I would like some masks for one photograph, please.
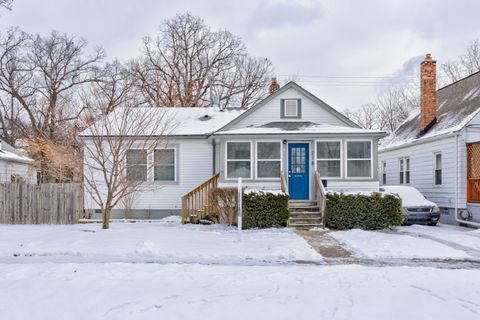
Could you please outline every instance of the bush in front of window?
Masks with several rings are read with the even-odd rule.
[[[243,229],[281,227],[286,227],[289,216],[288,201],[288,195],[281,193],[273,193],[266,191],[259,191],[255,192],[248,192],[243,194],[243,210],[242,225]]]
[[[360,194],[353,194],[333,193],[327,195],[327,203],[325,211],[324,220],[325,226],[329,228],[343,230],[352,229],[375,230],[379,230],[401,225],[403,221],[402,207],[400,198],[395,195],[376,193],[370,195]]]

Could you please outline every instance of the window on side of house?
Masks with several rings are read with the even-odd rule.
[[[382,184],[385,185],[387,184],[386,167],[386,161],[383,161],[382,164]]]
[[[316,148],[317,170],[322,178],[341,178],[341,141],[317,141]]]
[[[127,150],[126,161],[126,170],[127,176],[129,180],[140,181],[147,181],[147,150],[137,149],[131,149]]]
[[[406,184],[409,184],[410,182],[410,160],[411,159],[407,158],[405,160],[406,171],[405,172],[405,180]]]
[[[227,179],[244,178],[251,179],[251,142],[227,142],[226,145],[227,152],[226,157],[226,175]]]
[[[285,100],[284,101],[284,107],[283,105],[284,111],[283,109],[284,117],[290,117],[295,118],[299,117],[299,111],[298,100],[294,99],[287,99]]]
[[[400,184],[404,184],[404,172],[405,174],[404,165],[404,159],[399,159],[399,182]]]
[[[158,149],[154,151],[154,181],[176,181],[175,158],[175,149]]]
[[[257,178],[275,179],[280,177],[281,165],[281,148],[282,144],[279,140],[278,142],[257,142],[257,161],[256,159],[257,167]]]
[[[440,153],[435,153],[435,168],[434,166],[435,173],[434,171],[435,177],[435,185],[442,185],[442,154]]]
[[[347,178],[372,178],[372,141],[347,141]]]
[[[399,183],[402,184],[409,184],[410,182],[410,160],[408,157],[404,157],[399,159]]]

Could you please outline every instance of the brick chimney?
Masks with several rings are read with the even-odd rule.
[[[272,94],[277,91],[280,87],[278,83],[276,78],[274,76],[271,80],[271,83],[269,89],[269,94]]]
[[[436,61],[432,59],[431,54],[426,54],[425,59],[421,63],[421,74],[420,83],[421,87],[420,96],[421,118],[420,121],[420,133],[421,135],[428,131],[436,122]]]

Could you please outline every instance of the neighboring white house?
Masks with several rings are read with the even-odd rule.
[[[436,91],[436,62],[428,55],[421,65],[421,111],[407,119],[394,133],[382,140],[379,150],[379,172],[381,184],[396,185],[402,184],[414,186],[442,209],[441,221],[453,223],[460,221],[480,222],[480,71]]]
[[[379,186],[377,168],[377,141],[387,135],[382,131],[362,129],[330,106],[294,82],[289,82],[248,110],[208,108],[160,108],[161,119],[173,119],[178,124],[169,137],[169,163],[164,163],[170,173],[158,181],[151,172],[145,172],[146,182],[162,185],[160,190],[139,192],[135,200],[131,216],[149,218],[157,218],[174,213],[179,213],[181,208],[181,197],[219,172],[219,186],[235,186],[239,177],[243,178],[244,185],[257,189],[280,189],[282,174],[288,184],[290,199],[314,199],[314,173],[318,169],[327,190],[350,191],[377,191]],[[100,213],[99,209],[87,195],[84,208]],[[83,132],[81,136],[86,142],[93,137]],[[112,215],[121,216],[121,206]],[[153,161],[154,155],[148,155],[145,161]]]
[[[36,183],[36,170],[32,166],[33,160],[25,156],[20,152],[10,145],[0,139],[0,183],[21,182]]]

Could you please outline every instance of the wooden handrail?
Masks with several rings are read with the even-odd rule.
[[[326,204],[326,193],[325,189],[321,180],[321,176],[319,171],[315,171],[315,188],[317,204],[320,209],[321,216],[322,220],[322,224],[324,221],[324,215]]]
[[[283,192],[288,195],[288,186],[286,177],[284,172],[282,172],[281,175],[281,188],[282,192]]]
[[[219,179],[220,173],[217,174],[201,184],[191,191],[186,194],[181,198],[182,206],[182,225],[188,222],[192,223],[196,223],[205,216],[208,212],[211,204],[210,201],[209,196],[212,189],[217,188]]]

